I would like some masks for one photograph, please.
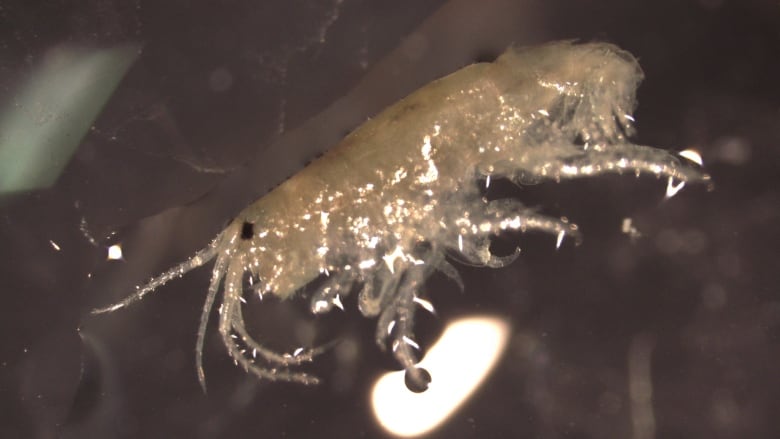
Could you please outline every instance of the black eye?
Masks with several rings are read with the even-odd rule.
[[[243,240],[247,240],[251,239],[254,234],[254,227],[253,223],[248,222],[244,222],[242,226],[241,235],[241,239]]]

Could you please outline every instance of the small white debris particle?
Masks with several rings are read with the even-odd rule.
[[[123,253],[121,243],[118,243],[108,247],[107,258],[107,260],[123,260]]]

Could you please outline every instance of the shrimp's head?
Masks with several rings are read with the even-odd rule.
[[[622,143],[634,132],[632,113],[636,105],[635,92],[644,75],[636,59],[629,53],[613,45],[600,43],[576,44],[569,42],[557,42],[531,49],[510,49],[501,56],[494,65],[494,69],[500,69],[512,75],[512,80],[505,81],[504,96],[514,96],[513,107],[533,110],[536,123],[531,124],[529,132],[534,139],[559,139],[574,143]]]
[[[635,92],[643,77],[642,71],[634,56],[613,45],[600,43],[576,44],[569,42],[556,42],[532,49],[512,48],[502,55],[490,67],[493,86],[498,89],[499,110],[491,114],[495,129],[482,138],[487,151],[498,150],[498,154],[483,154],[483,167],[489,175],[507,176],[522,183],[534,183],[548,179],[556,180],[587,177],[605,173],[623,173],[648,174],[684,182],[708,181],[709,177],[697,165],[660,149],[636,145],[629,138],[635,133],[632,113],[636,105]]]
[[[270,293],[285,299],[319,276],[321,263],[309,246],[300,246],[295,243],[305,239],[306,232],[289,228],[269,227],[262,223],[252,221],[239,217],[230,225],[236,243],[232,251],[239,252],[245,265],[243,269],[247,276],[245,280],[259,297]]]

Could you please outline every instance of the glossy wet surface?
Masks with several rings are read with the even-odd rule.
[[[505,236],[495,244],[509,254],[518,240],[523,252],[515,264],[496,270],[456,265],[466,284],[463,294],[443,277],[434,277],[426,289],[437,316],[421,313],[416,332],[425,351],[450,320],[486,313],[510,323],[508,348],[479,389],[433,437],[609,438],[614,437],[709,438],[775,437],[779,433],[773,409],[779,404],[780,318],[777,255],[780,88],[778,6],[771,1],[629,2],[522,2],[409,2],[392,7],[366,2],[245,2],[219,7],[140,1],[129,7],[102,0],[71,7],[0,0],[0,84],[2,126],[9,129],[7,114],[22,114],[41,130],[74,116],[61,106],[23,100],[27,80],[55,54],[104,50],[133,43],[129,68],[79,142],[52,187],[3,198],[0,213],[2,304],[0,315],[0,436],[7,437],[360,437],[384,435],[372,414],[370,392],[376,378],[395,367],[392,355],[380,353],[373,342],[375,322],[361,317],[353,296],[340,310],[312,318],[307,299],[284,302],[250,299],[244,310],[247,324],[262,341],[278,349],[340,340],[307,369],[324,379],[318,387],[259,381],[232,365],[215,333],[206,337],[205,366],[210,392],[202,395],[194,367],[195,332],[210,273],[208,267],[169,284],[131,308],[94,318],[87,311],[125,296],[135,286],[201,248],[237,211],[372,115],[419,86],[476,60],[490,60],[512,42],[525,45],[566,38],[608,40],[636,55],[647,76],[638,93],[638,143],[701,152],[716,188],[688,187],[664,202],[665,182],[651,178],[615,177],[522,187],[493,182],[488,197],[514,196],[552,216],[564,214],[581,227],[585,241],[555,250],[555,239],[545,235]],[[123,260],[106,260],[108,246],[122,242]]]

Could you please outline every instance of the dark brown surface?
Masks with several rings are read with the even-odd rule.
[[[423,345],[434,340],[446,320],[475,312],[494,312],[513,322],[509,351],[480,391],[433,437],[632,438],[627,366],[632,343],[650,341],[657,438],[772,438],[780,436],[775,410],[780,404],[780,270],[777,246],[780,241],[780,152],[780,7],[775,1],[596,1],[380,2],[345,0],[337,7],[325,1],[158,2],[37,2],[0,0],[0,96],[4,104],[46,50],[64,41],[98,48],[129,41],[142,43],[144,50],[53,188],[4,200],[0,212],[0,437],[381,437],[370,411],[367,394],[373,379],[395,365],[372,344],[374,322],[360,317],[352,298],[345,311],[315,319],[308,315],[306,301],[250,303],[246,315],[263,340],[280,349],[315,331],[317,340],[344,339],[356,346],[356,356],[327,353],[310,368],[326,381],[317,387],[261,382],[232,366],[213,331],[207,339],[205,364],[210,393],[201,394],[194,368],[195,331],[210,272],[204,268],[167,286],[129,309],[94,318],[87,311],[122,296],[137,284],[201,247],[244,203],[365,119],[420,85],[475,60],[490,59],[511,43],[530,44],[565,38],[608,40],[637,55],[647,75],[638,96],[638,143],[678,149],[699,148],[717,187],[712,193],[694,186],[663,203],[664,181],[621,177],[528,187],[496,186],[494,195],[506,191],[552,215],[566,215],[581,226],[586,240],[580,247],[566,245],[557,253],[549,236],[520,236],[523,256],[501,271],[459,266],[467,287],[462,295],[442,278],[428,284],[439,318],[422,317],[417,330]],[[122,240],[126,261],[105,262],[105,245]],[[634,242],[619,231],[622,218],[629,217],[644,236]],[[100,244],[92,247],[79,229],[82,217]],[[248,162],[241,172],[201,173],[191,163],[229,171]],[[540,340],[534,352],[523,351],[522,339]],[[225,71],[230,73],[232,85],[220,90]]]

